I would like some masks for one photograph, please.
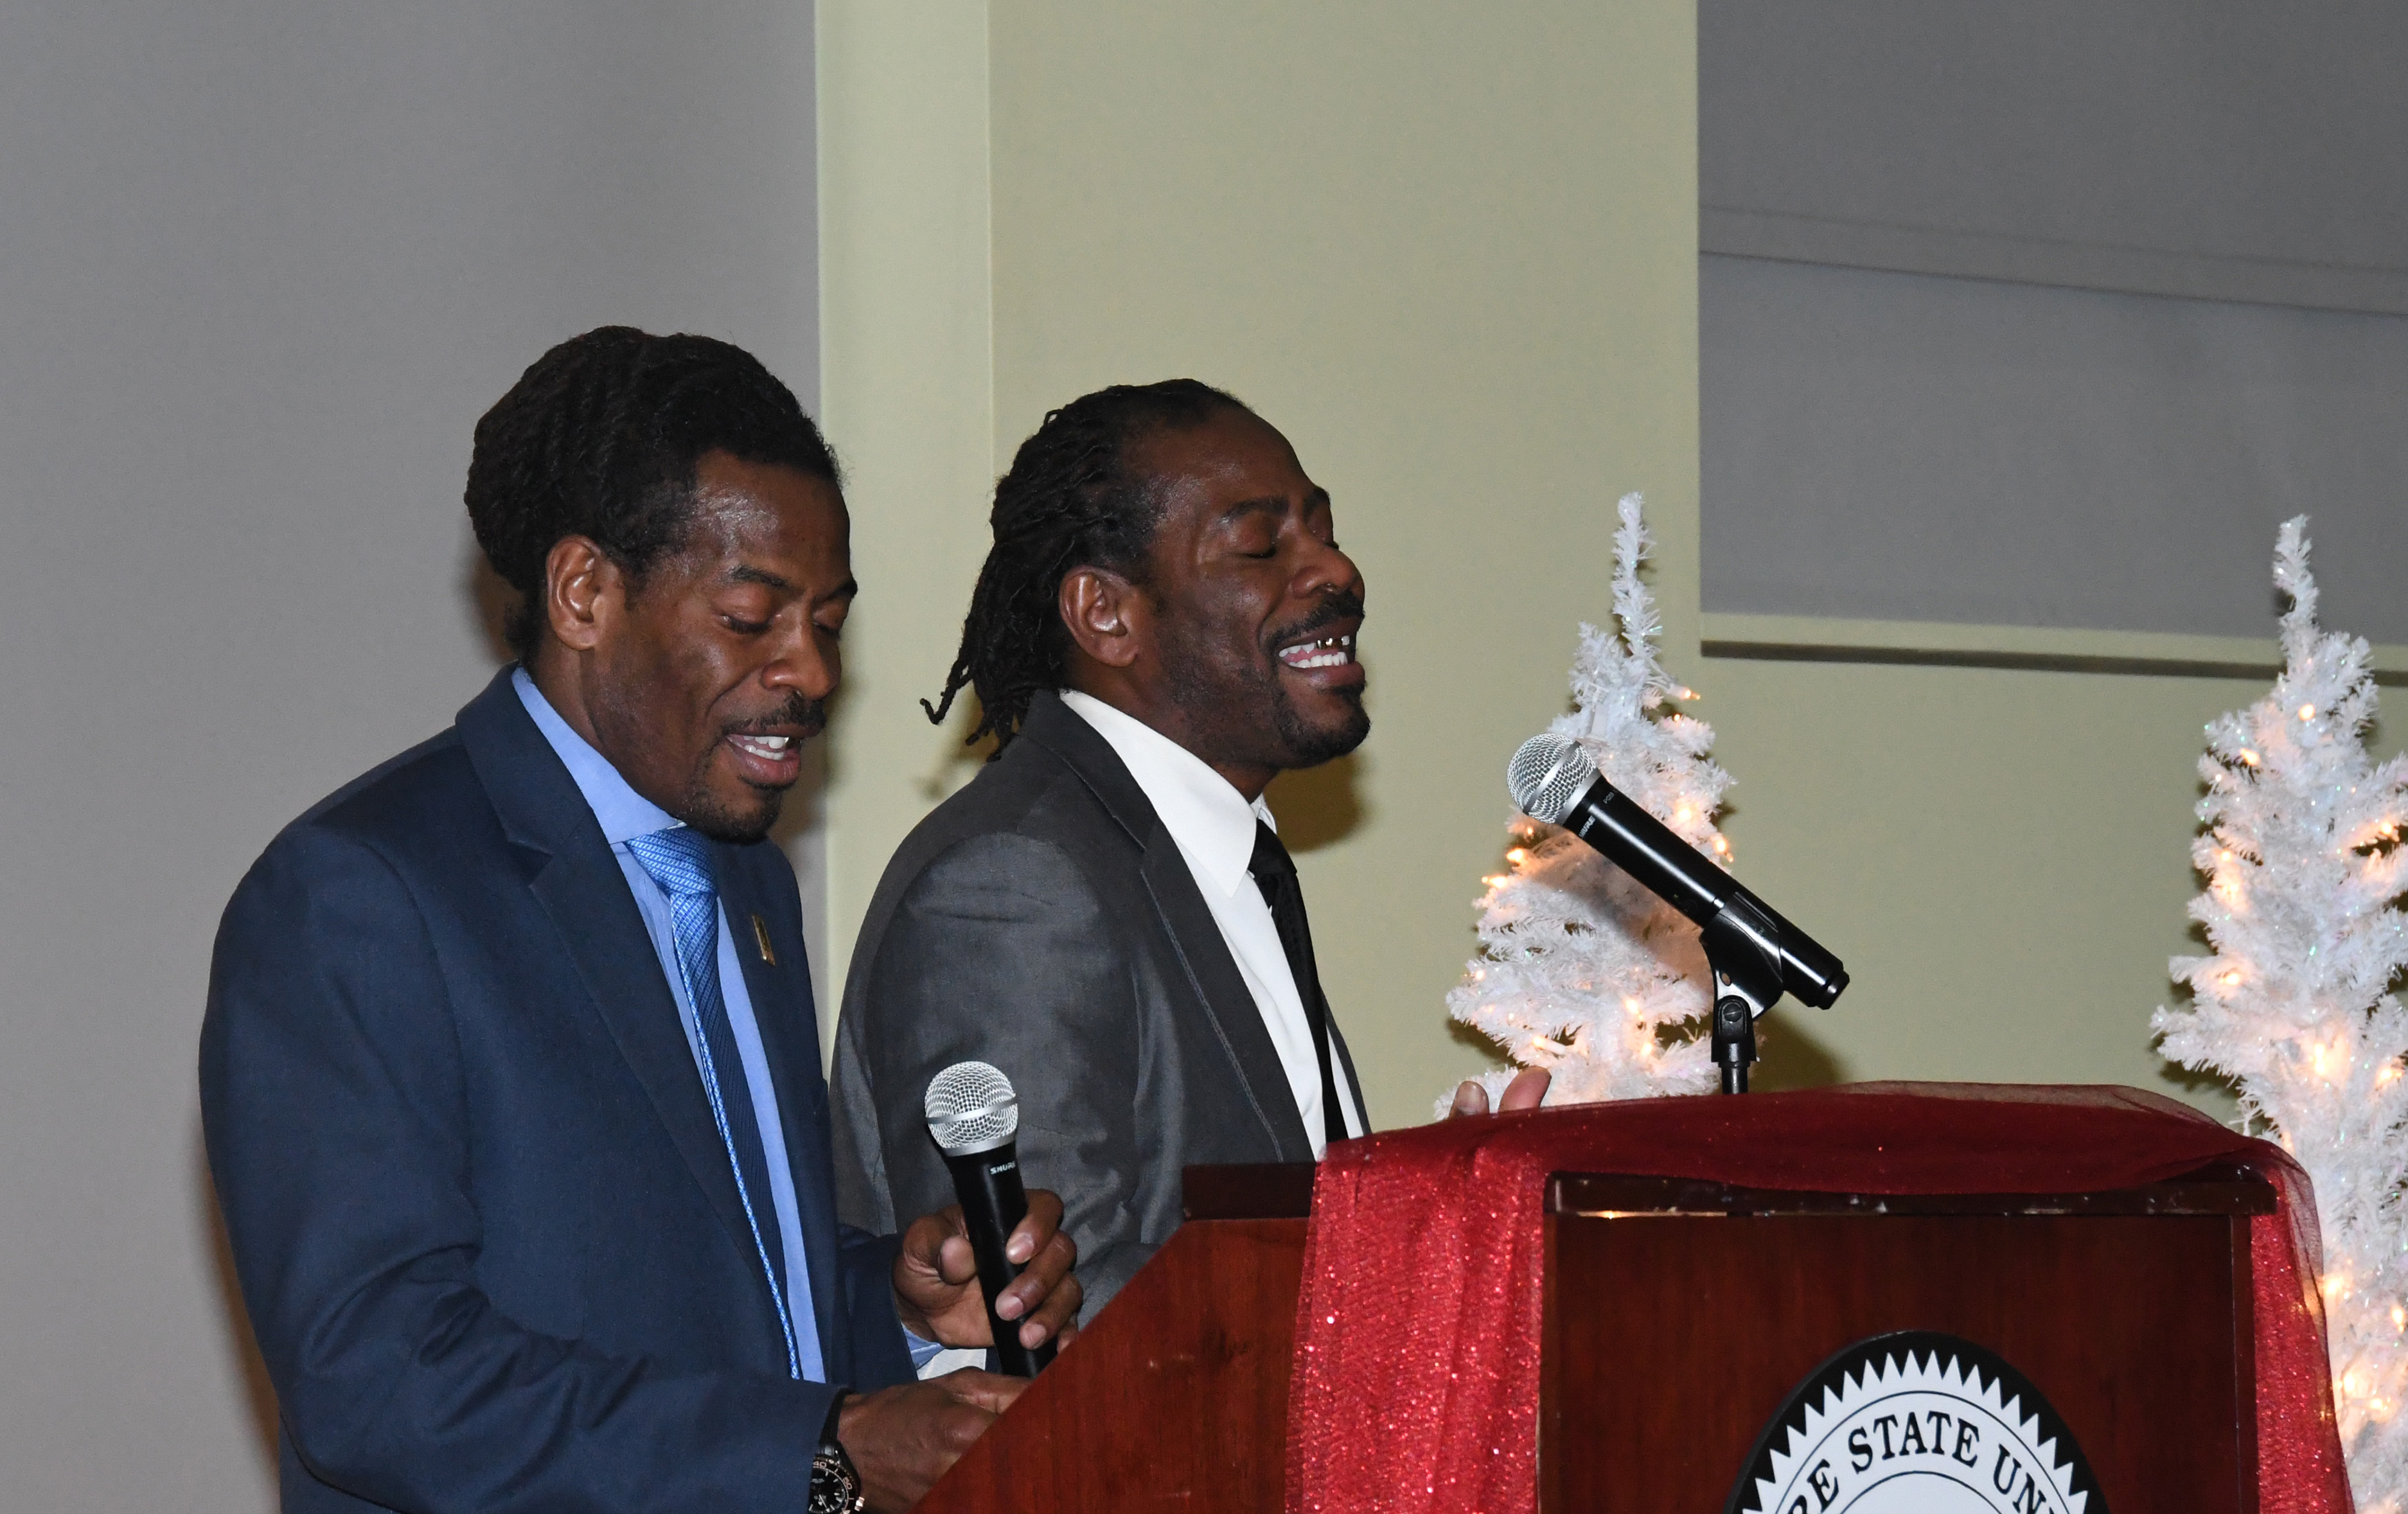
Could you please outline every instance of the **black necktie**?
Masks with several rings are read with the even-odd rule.
[[[1322,1084],[1321,1105],[1326,1143],[1347,1139],[1347,1125],[1338,1094],[1329,1046],[1329,1011],[1317,975],[1307,917],[1294,864],[1274,832],[1258,818],[1254,852],[1248,867],[1270,910],[1311,1029]]]

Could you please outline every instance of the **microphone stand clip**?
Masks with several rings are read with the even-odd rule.
[[[1754,1022],[1784,993],[1779,928],[1742,892],[1735,893],[1701,929],[1701,940],[1713,983],[1711,1043],[1712,1060],[1720,1071],[1721,1092],[1727,1094],[1747,1093],[1749,1066],[1758,1060]]]

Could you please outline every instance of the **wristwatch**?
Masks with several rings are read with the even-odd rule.
[[[837,1426],[842,1398],[832,1407],[812,1461],[806,1514],[864,1514],[867,1507],[859,1473],[837,1436]]]

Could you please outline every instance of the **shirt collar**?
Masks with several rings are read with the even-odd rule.
[[[566,723],[522,667],[513,671],[511,681],[518,697],[554,752],[559,756],[611,846],[683,823],[638,794],[609,762]]]
[[[1179,744],[1124,711],[1082,693],[1065,689],[1059,693],[1065,705],[1087,721],[1118,753],[1192,868],[1230,897],[1249,878],[1257,821],[1277,829],[1269,808],[1259,799],[1250,802],[1213,769]]]

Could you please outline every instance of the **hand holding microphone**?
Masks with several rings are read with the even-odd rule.
[[[914,1504],[1028,1384],[1025,1379],[1074,1332],[1082,1288],[1071,1273],[1077,1248],[1059,1228],[1064,1207],[1055,1194],[1040,1190],[1020,1194],[1015,1162],[1008,1184],[999,1173],[968,1193],[978,1213],[955,1206],[922,1217],[906,1229],[891,1275],[898,1317],[919,1337],[953,1348],[997,1347],[1005,1376],[968,1370],[846,1398],[837,1432],[875,1508],[906,1508]],[[953,1089],[973,1070],[993,1076],[1001,1088],[939,1105],[932,1088],[928,1111],[948,1135],[975,1145],[998,1136],[1003,1146],[986,1148],[990,1165],[1008,1162],[1018,1114],[1008,1082],[982,1064],[964,1064],[941,1074],[939,1081]],[[982,1273],[991,1269],[1004,1286],[982,1289]]]
[[[898,1301],[921,1308],[930,1327],[918,1333],[949,1346],[994,1345],[998,1371],[1027,1378],[1052,1360],[1057,1340],[1071,1333],[1082,1289],[1070,1273],[1077,1248],[1059,1229],[1063,1205],[1051,1192],[1024,1190],[1014,1145],[1018,1125],[1017,1099],[1007,1078],[987,1064],[968,1061],[944,1069],[929,1085],[924,1104],[930,1131],[945,1156],[961,1204],[912,1225],[896,1266]]]

